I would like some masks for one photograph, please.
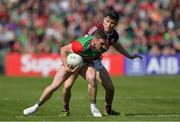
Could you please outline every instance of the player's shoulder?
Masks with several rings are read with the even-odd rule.
[[[103,23],[101,22],[102,23],[98,23],[93,26],[97,27],[97,29],[103,29],[104,27],[103,28]]]
[[[94,25],[90,27],[86,33],[86,34],[91,35],[93,35],[96,30],[99,29],[103,29],[103,24],[101,23],[95,23],[97,24],[92,24]]]
[[[71,47],[72,51],[79,54],[80,53],[84,51],[85,50],[89,49],[90,48],[90,44],[93,38],[93,36],[89,35],[88,36],[82,37],[77,38],[76,40],[71,43]]]

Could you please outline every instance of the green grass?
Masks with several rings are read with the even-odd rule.
[[[44,88],[51,82],[52,78],[24,78],[10,77],[0,76],[0,120],[3,121],[7,120],[10,121],[14,120],[19,121],[37,121],[35,120],[44,121],[83,121],[129,121],[133,120],[137,121],[154,120],[158,121],[173,120],[180,120],[180,76],[163,76],[131,77],[114,77],[112,78],[114,82],[116,92],[113,103],[113,108],[118,111],[122,112],[125,116],[105,116],[101,118],[96,118],[92,117],[89,108],[89,104],[87,90],[87,82],[79,78],[75,83],[72,90],[71,109],[71,116],[63,118],[58,116],[60,112],[63,108],[62,95],[62,87],[58,90],[55,93],[49,101],[41,107],[40,111],[28,117],[22,115],[22,111],[23,109],[32,105],[37,101]],[[103,112],[104,106],[104,93],[103,88],[99,85],[98,89],[97,102],[99,108],[101,112]]]

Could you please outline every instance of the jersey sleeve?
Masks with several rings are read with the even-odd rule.
[[[78,41],[73,41],[71,44],[71,48],[72,52],[79,54],[83,51],[83,47],[81,43]]]
[[[93,26],[89,29],[88,30],[85,34],[85,36],[88,35],[93,35],[96,30],[98,29],[97,25],[96,25],[94,26]]]

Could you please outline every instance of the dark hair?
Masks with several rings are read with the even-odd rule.
[[[104,17],[109,17],[117,22],[118,22],[120,17],[118,12],[117,12],[112,8],[108,8],[105,13]]]
[[[98,39],[102,39],[107,40],[107,34],[102,30],[98,29],[94,32],[94,36]]]

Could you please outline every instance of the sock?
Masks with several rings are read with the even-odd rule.
[[[94,107],[92,108],[96,107],[96,104],[95,103],[90,103],[91,108]]]
[[[107,113],[110,113],[112,110],[111,105],[105,105],[105,109]]]
[[[37,102],[38,106],[41,106],[43,104],[40,100]]]
[[[65,105],[64,106],[64,111],[69,111],[69,104]]]
[[[37,106],[35,107],[38,108],[40,107],[38,103],[37,103],[33,106]]]
[[[90,103],[92,104],[96,104],[96,100],[90,99]]]

